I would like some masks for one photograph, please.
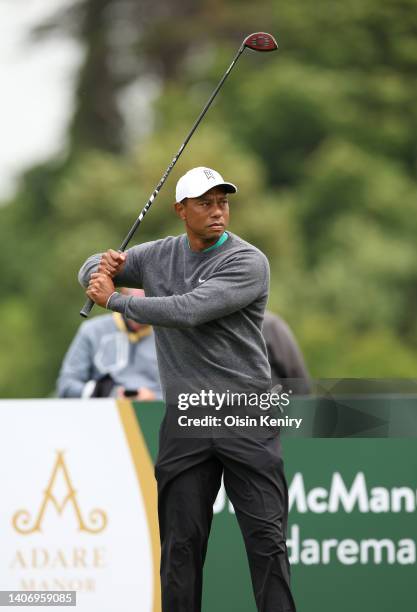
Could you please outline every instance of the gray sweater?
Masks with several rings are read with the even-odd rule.
[[[144,298],[116,294],[109,300],[108,309],[123,313],[131,319],[154,326],[159,369],[164,397],[168,404],[175,403],[178,392],[191,392],[203,389],[217,391],[262,391],[270,388],[270,372],[265,343],[261,331],[269,287],[269,262],[262,252],[236,235],[229,232],[229,238],[220,246],[205,252],[194,252],[190,248],[185,234],[145,243],[128,249],[124,272],[115,278],[115,285],[143,288],[146,294]],[[101,255],[94,255],[87,260],[80,270],[79,281],[86,288],[91,274],[96,270]]]

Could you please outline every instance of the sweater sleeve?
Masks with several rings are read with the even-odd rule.
[[[203,281],[191,291],[182,295],[175,295],[164,297],[139,298],[114,294],[109,301],[108,308],[122,313],[127,317],[139,322],[158,326],[182,328],[195,327],[216,319],[224,317],[246,307],[262,295],[267,295],[269,286],[269,266],[266,257],[258,252],[248,252],[228,261],[207,279]]]
[[[123,287],[142,288],[143,284],[143,274],[147,255],[152,242],[134,246],[126,251],[127,256],[123,272],[118,275],[114,278],[115,285],[119,287]],[[97,271],[102,254],[95,254],[88,258],[81,268],[78,274],[79,283],[85,288],[87,288],[90,280],[91,274]]]

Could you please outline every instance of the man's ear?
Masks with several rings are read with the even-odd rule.
[[[184,201],[182,202],[175,202],[174,205],[175,211],[177,215],[180,219],[185,220],[186,216],[185,206],[185,202]]]

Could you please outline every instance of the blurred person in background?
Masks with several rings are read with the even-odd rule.
[[[57,392],[59,397],[73,398],[80,397],[127,397],[140,401],[150,401],[162,399],[153,330],[151,326],[138,323],[125,317],[119,313],[112,313],[84,322],[80,327],[65,356],[57,382]],[[124,288],[120,292],[129,296],[144,297],[144,290]]]
[[[267,348],[268,359],[271,369],[271,378],[273,387],[278,384],[282,385],[284,391],[287,392],[291,389],[295,394],[303,395],[311,393],[311,383],[309,375],[302,353],[292,332],[287,323],[280,317],[269,311],[265,311],[262,332]]]

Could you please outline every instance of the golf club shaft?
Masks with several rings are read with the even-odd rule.
[[[195,122],[186,138],[164,173],[158,184],[144,207],[119,248],[119,252],[123,252],[126,248],[130,241],[164,184],[169,175],[204,116],[236,63],[245,48],[243,43],[223,76],[218,84]],[[94,306],[94,301],[88,298],[79,314],[86,319]]]

